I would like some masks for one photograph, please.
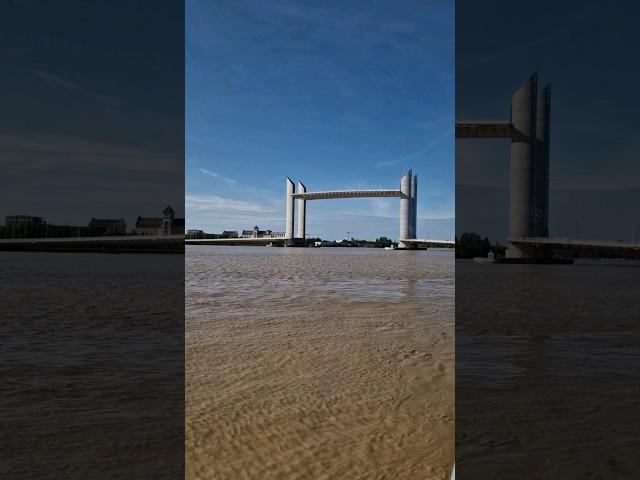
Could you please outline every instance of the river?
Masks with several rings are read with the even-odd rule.
[[[454,426],[453,388],[454,260],[452,251],[394,251],[358,248],[290,248],[195,246],[186,250],[186,470],[188,479],[360,479],[395,478],[428,480],[446,478],[453,462]]]

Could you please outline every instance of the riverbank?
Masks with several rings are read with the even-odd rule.
[[[184,253],[184,235],[156,236],[131,236],[91,237],[38,238],[14,239],[0,239],[0,251],[63,252],[128,253]]]

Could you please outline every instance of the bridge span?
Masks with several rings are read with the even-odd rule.
[[[455,123],[455,137],[465,139],[469,138],[473,139],[478,138],[504,138],[511,139],[513,135],[514,131],[513,125],[509,122],[503,121],[464,121]]]
[[[354,190],[314,192],[294,193],[292,198],[303,200],[339,199],[356,198],[367,198],[376,197],[395,198],[393,197],[402,198],[406,196],[400,190],[382,189],[377,189],[375,190]]]
[[[416,239],[402,239],[401,242],[408,244],[415,247],[420,247],[443,248],[455,248],[455,241],[445,240]]]
[[[591,257],[606,258],[635,258],[640,259],[640,243],[576,239],[545,237],[512,237],[508,240],[530,256],[535,257],[542,257],[556,254],[577,257],[587,258]]]

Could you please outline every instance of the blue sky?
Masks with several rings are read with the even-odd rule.
[[[418,237],[451,238],[454,227],[454,17],[453,2],[372,2],[220,1],[188,0],[186,15],[186,228],[200,228],[210,232],[259,226],[284,231],[285,176],[304,182],[309,191],[360,188],[398,188],[401,175],[410,167],[419,176]],[[354,237],[371,239],[381,235],[398,238],[398,199],[356,199],[307,202],[307,233],[325,238],[343,238],[349,230]]]

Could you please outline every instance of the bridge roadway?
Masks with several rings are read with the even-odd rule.
[[[571,253],[573,257],[594,257],[617,258],[640,258],[640,243],[636,243],[616,241],[585,240],[581,239],[554,238],[542,237],[512,237],[508,241],[516,246],[525,247],[540,248],[554,251]]]
[[[400,241],[405,244],[414,245],[419,247],[444,248],[455,248],[455,241],[445,240],[416,239],[404,239]]]
[[[406,198],[406,197],[400,190],[384,189],[376,189],[374,190],[353,190],[335,191],[313,192],[294,193],[291,197],[304,200],[338,199],[349,198],[393,197]]]
[[[455,124],[455,137],[464,139],[465,138],[512,138],[514,131],[513,125],[509,122],[503,121],[462,121]]]

